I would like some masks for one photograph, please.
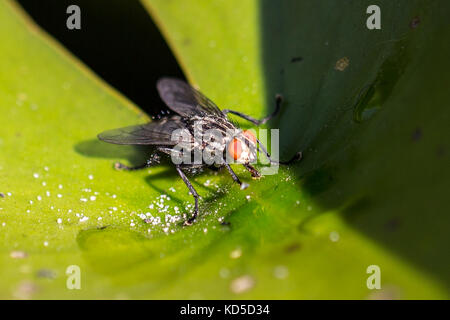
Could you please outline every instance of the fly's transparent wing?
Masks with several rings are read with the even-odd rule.
[[[184,124],[179,116],[171,117],[141,125],[138,125],[115,129],[106,131],[98,135],[98,139],[109,143],[127,145],[175,145],[180,142],[171,140],[173,131],[179,129],[185,129]]]
[[[196,115],[203,116],[210,114],[222,117],[224,116],[219,108],[210,100],[200,92],[181,80],[173,78],[161,78],[157,83],[157,88],[161,98],[171,110],[184,117],[191,117]]]

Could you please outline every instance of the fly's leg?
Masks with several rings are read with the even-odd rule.
[[[234,181],[240,185],[242,185],[242,183],[238,177],[232,169],[229,164],[225,163],[224,165],[225,165],[228,171],[232,177]]]
[[[241,189],[242,190],[246,189],[249,185],[246,183],[242,183],[238,177],[232,169],[228,163],[226,163],[224,164],[230,174],[235,182],[239,184]]]
[[[186,185],[193,196],[195,201],[195,205],[194,212],[191,218],[190,218],[184,222],[184,225],[192,225],[198,214],[199,209],[198,208],[198,200],[199,196],[198,194],[188,179],[185,174],[181,169],[179,165],[178,166],[177,164],[176,169],[178,173]]]
[[[262,143],[257,139],[256,139],[258,143],[258,149],[259,151],[264,153],[267,158],[269,159],[270,163],[275,164],[289,165],[290,164],[296,161],[298,161],[302,159],[302,152],[300,151],[295,154],[292,158],[287,161],[278,161],[271,159],[271,157],[270,155]]]
[[[222,110],[222,113],[225,115],[229,113],[236,115],[242,118],[251,122],[256,125],[259,125],[264,124],[271,119],[276,116],[279,112],[283,98],[281,95],[277,94],[275,99],[276,101],[276,105],[275,109],[273,113],[259,120],[247,115],[237,111],[226,109]]]
[[[127,166],[119,162],[117,162],[114,164],[114,168],[117,170],[132,171],[143,169],[157,164],[160,162],[160,158],[159,155],[155,154],[153,155],[152,155],[150,159],[147,160],[146,163],[136,166],[133,167]]]
[[[249,164],[243,164],[246,169],[251,173],[252,178],[260,178],[261,176],[260,172],[255,168]]]

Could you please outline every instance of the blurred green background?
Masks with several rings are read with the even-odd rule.
[[[7,1],[0,2],[0,268],[0,298],[7,299],[258,299],[448,299],[450,285],[448,215],[449,166],[448,161],[450,81],[450,26],[447,22],[450,5],[445,1],[377,1],[381,11],[381,30],[368,30],[366,26],[368,1],[224,1],[145,0],[140,1]],[[150,149],[109,145],[97,141],[96,135],[103,130],[145,122],[165,109],[154,88],[156,79],[165,75],[187,78],[222,108],[231,108],[259,117],[272,110],[275,93],[282,93],[286,99],[280,116],[267,124],[267,128],[279,128],[282,159],[302,149],[305,159],[272,175],[253,181],[245,171],[235,165],[236,173],[251,186],[242,192],[225,172],[208,171],[191,179],[201,196],[199,222],[186,229],[180,225],[180,215],[188,212],[193,200],[169,163],[140,172],[116,172],[111,165],[118,160],[138,165],[152,153]],[[81,7],[82,30],[66,29],[67,5],[76,4]],[[67,290],[66,267],[77,264],[81,271],[81,290]],[[369,265],[379,265],[381,272],[381,290],[369,290],[366,284]],[[249,124],[236,119],[246,129]],[[143,222],[152,216],[154,223]]]

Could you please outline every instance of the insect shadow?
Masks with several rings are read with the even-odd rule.
[[[161,194],[166,194],[168,190],[158,187],[158,179],[167,179],[179,177],[177,173],[169,163],[161,162],[161,165],[168,167],[164,170],[154,174],[150,173],[144,178],[146,183],[152,188],[156,191]],[[203,206],[207,206],[211,203],[222,198],[226,195],[226,191],[219,191],[215,188],[206,186],[192,178],[191,182],[198,187],[207,191],[212,196],[203,197]],[[183,200],[171,193],[170,198],[179,205],[184,206],[187,201]],[[208,169],[203,172],[196,175],[196,177],[200,177],[203,175],[208,175]],[[187,191],[186,192],[187,195],[188,190],[184,190],[182,187],[181,192]]]
[[[74,150],[79,154],[86,157],[98,158],[111,159],[124,159],[128,161],[131,165],[137,165],[145,161],[152,152],[152,149],[147,146],[134,146],[130,145],[124,146],[110,144],[102,142],[95,138],[93,139],[82,141],[78,143],[74,146]]]

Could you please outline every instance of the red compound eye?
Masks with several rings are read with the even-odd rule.
[[[248,130],[244,130],[243,133],[243,134],[247,139],[251,141],[255,144],[256,144],[256,138],[252,131]]]
[[[229,154],[233,157],[234,160],[238,160],[240,158],[242,151],[241,141],[236,138],[234,138],[229,144],[228,146],[228,150]]]
[[[228,150],[229,154],[233,157],[234,161],[240,159],[242,152],[242,143],[246,143],[244,144],[248,145],[248,142],[246,141],[243,142],[237,138],[235,138],[229,143],[228,148]],[[244,137],[255,144],[256,144],[256,138],[252,131],[248,130],[246,130],[242,132],[242,133]]]

